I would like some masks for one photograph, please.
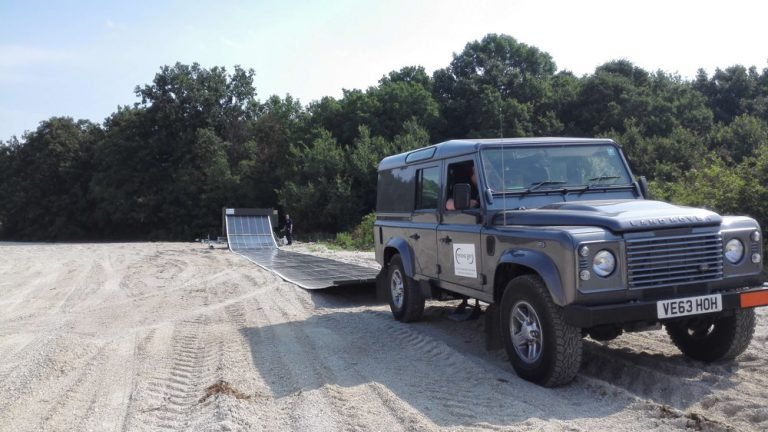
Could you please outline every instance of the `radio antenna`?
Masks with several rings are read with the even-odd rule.
[[[498,108],[499,122],[499,138],[503,138],[503,116],[501,106],[500,104]]]
[[[503,225],[506,226],[507,224],[507,210],[506,205],[507,199],[506,201],[507,196],[506,191],[507,193],[507,186],[505,177],[506,173],[505,153],[506,153],[504,140],[502,142],[501,151],[502,155],[501,159],[502,165],[501,170],[502,168],[502,186],[503,220]]]

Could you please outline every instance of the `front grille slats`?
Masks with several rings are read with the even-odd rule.
[[[719,233],[707,233],[682,236],[661,236],[626,240],[626,247],[629,287],[633,289],[650,288],[697,283],[717,280],[723,278],[723,253],[722,238]]]
[[[664,276],[668,276],[672,277],[676,275],[697,275],[700,273],[698,270],[688,269],[678,269],[680,270],[668,271],[663,272]],[[637,281],[645,279],[659,279],[659,272],[649,273],[649,274],[629,276],[631,281]],[[719,267],[712,268],[710,272],[715,273],[722,270],[722,266],[717,266]]]
[[[718,243],[714,240],[709,240],[701,241],[693,241],[689,243],[682,241],[678,241],[667,243],[666,242],[664,250],[675,251],[693,249],[708,249],[714,243]],[[635,246],[636,252],[650,252],[656,250],[657,244],[653,243],[647,244],[639,244]]]
[[[649,261],[657,262],[663,259],[668,262],[681,261],[689,261],[691,257],[701,257],[702,259],[711,258],[717,258],[717,254],[713,251],[708,250],[704,251],[698,251],[685,253],[665,254],[654,254],[646,256],[632,258],[628,260],[631,263],[637,263],[641,265]]]
[[[668,277],[663,277],[655,278],[652,280],[647,280],[639,281],[635,282],[634,288],[640,288],[638,287],[648,288],[652,288],[676,285],[681,285],[694,283],[703,282],[702,280],[691,280],[690,275],[682,275],[684,276]],[[645,284],[649,284],[653,282],[653,286],[645,286]]]
[[[684,262],[686,263],[680,262],[679,264],[659,265],[652,267],[647,267],[645,266],[641,269],[636,269],[630,276],[630,280],[635,276],[641,275],[650,276],[654,273],[662,271],[667,274],[672,274],[674,269],[684,269],[685,272],[700,272],[700,268],[692,269],[690,263]],[[700,265],[706,265],[708,270],[718,268],[722,269],[722,262],[713,260],[711,261],[705,261],[700,263]]]

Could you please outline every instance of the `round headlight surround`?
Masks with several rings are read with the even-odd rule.
[[[745,249],[744,245],[741,240],[737,238],[733,238],[727,242],[724,248],[724,255],[727,261],[732,264],[738,264],[743,258],[745,254]]]
[[[599,251],[594,255],[592,268],[594,273],[601,277],[608,277],[615,271],[617,262],[614,254],[610,250],[604,249]]]

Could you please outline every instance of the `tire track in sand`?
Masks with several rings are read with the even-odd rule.
[[[171,356],[169,369],[161,377],[149,380],[142,389],[142,409],[134,404],[126,430],[185,430],[189,428],[190,413],[203,392],[205,385],[214,374],[216,355],[216,348],[206,344],[204,334],[209,321],[206,316],[199,316],[193,320],[180,322],[175,325],[171,339]],[[138,414],[133,410],[139,409]]]
[[[360,363],[365,364],[365,359],[359,359],[360,350],[355,348],[353,330],[366,327],[348,321],[349,316],[361,316],[365,314],[336,313],[323,308],[317,309],[311,298],[309,292],[291,283],[283,282],[272,295],[278,299],[274,303],[283,318],[291,318],[290,322],[301,346],[309,347],[318,360],[313,363],[315,375],[324,383],[321,390],[327,392],[341,423],[345,425],[346,430],[359,430],[367,428],[368,420],[361,413],[365,412],[367,416],[374,412],[380,422],[387,422],[386,430],[433,430],[436,426],[405,401],[402,400],[387,387],[374,380],[359,368]],[[338,307],[342,307],[344,302],[330,302]],[[349,352],[356,352],[358,355],[348,356]],[[366,406],[361,406],[361,401],[367,401]]]
[[[764,384],[739,377],[740,360],[707,364],[689,359],[680,354],[662,332],[624,334],[620,338],[606,344],[585,341],[584,359],[580,373],[591,378],[600,380],[623,389],[641,398],[647,399],[661,406],[668,406],[711,423],[736,430],[768,430],[768,408],[764,405],[768,397],[768,388]]]

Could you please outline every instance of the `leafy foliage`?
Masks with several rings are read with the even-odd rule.
[[[350,231],[337,237],[337,243],[363,248],[369,244],[375,199],[378,163],[383,157],[451,138],[515,136],[611,136],[622,144],[636,174],[648,176],[654,196],[685,204],[707,206],[723,213],[749,214],[768,226],[768,69],[736,65],[717,70],[711,77],[701,70],[693,82],[661,71],[648,72],[625,60],[609,61],[582,78],[558,69],[549,54],[506,35],[491,34],[469,43],[445,67],[429,75],[422,66],[408,66],[384,75],[376,85],[364,90],[346,89],[341,98],[324,97],[305,106],[289,95],[258,100],[252,70],[179,64],[161,67],[151,83],[135,87],[136,104],[120,107],[101,125],[59,116],[41,122],[37,129],[0,145],[0,225],[4,238],[44,240],[89,239],[190,239],[219,231],[221,207],[276,207],[292,214],[299,235]]]
[[[5,233],[14,233],[15,237],[36,240],[58,240],[75,237],[86,238],[91,236],[92,218],[88,193],[92,169],[94,146],[101,138],[101,131],[96,125],[82,120],[77,122],[70,118],[55,117],[41,123],[36,131],[25,134],[23,142],[13,140],[2,152],[3,179],[0,183],[0,218]]]
[[[369,250],[373,250],[374,246],[374,223],[376,219],[375,212],[372,212],[363,217],[362,221],[350,232],[344,232],[338,233],[334,243],[344,249]]]

